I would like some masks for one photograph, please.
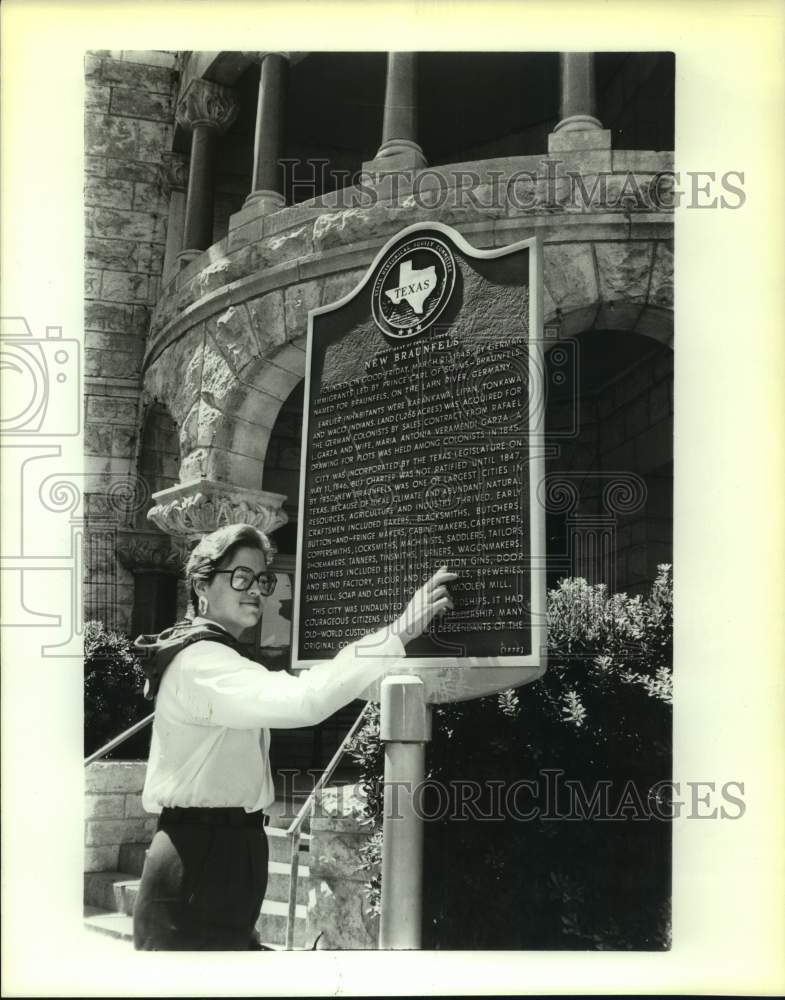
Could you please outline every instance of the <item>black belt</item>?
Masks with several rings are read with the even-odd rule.
[[[264,811],[247,812],[241,807],[164,807],[160,815],[159,826],[174,825],[210,825],[232,827],[262,827],[264,823]]]

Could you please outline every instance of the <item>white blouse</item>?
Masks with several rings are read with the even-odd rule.
[[[145,811],[158,814],[163,807],[243,807],[249,812],[267,808],[276,797],[269,760],[270,728],[294,728],[318,724],[353,699],[401,661],[405,654],[402,642],[389,626],[344,648],[333,659],[304,670],[299,676],[271,670],[240,655],[232,647],[209,641],[199,641],[178,652],[165,672],[157,695],[150,752],[142,800]]]

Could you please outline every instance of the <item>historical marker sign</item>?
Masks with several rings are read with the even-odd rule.
[[[382,249],[359,286],[341,301],[310,312],[309,320],[298,548],[298,585],[294,608],[293,665],[298,668],[334,655],[341,647],[396,618],[415,589],[444,561],[461,576],[451,587],[456,607],[407,649],[407,669],[423,677],[431,701],[460,700],[532,680],[544,670],[545,622],[544,514],[534,495],[542,474],[543,426],[539,247],[534,239],[494,250],[477,250],[447,225],[424,222],[405,229]]]

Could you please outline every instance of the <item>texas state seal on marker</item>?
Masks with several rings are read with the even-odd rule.
[[[447,305],[455,284],[456,264],[450,248],[441,240],[428,236],[410,238],[393,249],[387,259],[382,262],[374,282],[371,298],[373,318],[381,330],[388,336],[397,340],[410,338],[422,332],[434,323]]]

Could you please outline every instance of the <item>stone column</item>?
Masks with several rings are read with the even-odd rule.
[[[261,65],[256,118],[251,192],[246,199],[243,208],[255,206],[260,214],[269,214],[285,206],[279,161],[283,153],[285,113],[286,79],[288,67],[288,55],[284,53],[270,52],[261,54]]]
[[[417,52],[389,52],[388,56],[382,141],[375,160],[368,165],[381,166],[378,161],[389,161],[389,167],[402,168],[422,168],[428,165],[423,151],[417,142]]]
[[[602,124],[596,116],[595,78],[594,71],[594,54],[589,52],[565,52],[560,54],[560,69],[561,91],[560,109],[561,119],[553,131],[583,131],[602,128]]]
[[[172,152],[163,154],[162,162],[159,168],[159,181],[162,191],[169,199],[169,212],[166,243],[162,273],[162,284],[166,284],[178,272],[177,257],[183,247],[186,199],[189,172],[187,158],[181,154]]]
[[[550,153],[572,152],[588,152],[605,153],[604,157],[595,157],[593,168],[610,170],[611,135],[609,130],[605,130],[596,115],[594,54],[590,52],[565,52],[560,54],[560,108],[561,118],[548,138],[548,149]]]
[[[177,124],[192,132],[190,167],[184,224],[183,249],[178,256],[179,261],[189,261],[212,244],[215,154],[217,138],[234,122],[239,109],[231,89],[198,78],[191,81],[178,102],[176,113]]]

